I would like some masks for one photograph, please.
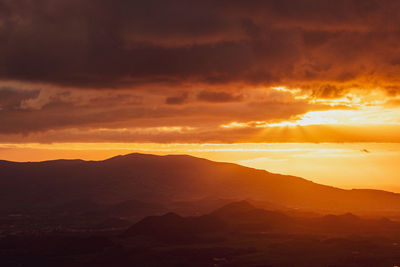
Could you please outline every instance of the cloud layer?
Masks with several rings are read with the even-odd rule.
[[[251,1],[237,0],[203,1],[181,0],[116,1],[96,0],[0,0],[0,100],[0,135],[20,135],[19,141],[29,140],[27,135],[60,130],[60,136],[52,139],[61,141],[65,131],[97,130],[108,129],[113,133],[118,129],[127,129],[127,141],[144,140],[205,141],[223,140],[221,126],[234,122],[244,123],[258,121],[265,123],[296,119],[309,111],[334,109],[356,109],[363,105],[397,105],[400,92],[400,2],[393,0],[285,0]],[[258,134],[259,129],[241,129],[231,142],[247,140]],[[148,136],[152,128],[157,138],[142,138],[139,133]],[[182,130],[191,138],[182,137]],[[109,132],[106,140],[113,140]]]
[[[322,0],[216,1],[185,1],[181,0],[165,1],[138,1],[70,0],[41,0],[35,1],[23,0],[7,1],[1,1],[0,28],[1,51],[5,51],[0,58],[0,78],[85,87],[131,87],[138,83],[159,81],[166,82],[195,82],[214,83],[241,82],[253,84],[320,82],[330,81],[342,82],[360,79],[384,79],[388,82],[398,83],[395,73],[400,67],[400,54],[398,49],[400,18],[400,2],[391,0],[344,0],[334,1]]]

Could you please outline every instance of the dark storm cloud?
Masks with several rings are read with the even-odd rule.
[[[400,5],[398,1],[356,0],[329,1],[325,0],[214,1],[152,0],[148,1],[62,0],[16,0],[12,1],[2,0],[0,4],[0,49],[5,52],[0,55],[0,78],[6,80],[17,80],[42,82],[79,87],[127,87],[149,82],[203,82],[211,84],[233,82],[258,83],[296,82],[320,80],[344,81],[367,75],[378,76],[388,76],[400,68],[396,63],[400,55],[396,45],[399,41]]]
[[[178,96],[175,96],[167,97],[165,103],[171,105],[177,105],[185,103],[188,97],[188,93],[186,92],[185,92]]]
[[[316,98],[327,99],[333,99],[341,97],[345,95],[346,92],[349,91],[342,87],[338,87],[334,85],[329,84],[325,84],[321,86],[316,88],[313,88],[312,97]]]
[[[88,91],[62,91],[48,92],[44,89],[38,98],[31,98],[29,103],[25,103],[24,108],[14,108],[0,109],[0,134],[26,134],[65,129],[126,129],[164,127],[178,127],[210,128],[219,129],[220,125],[229,123],[233,120],[239,121],[288,119],[292,116],[299,115],[311,110],[327,109],[322,105],[310,104],[304,101],[288,102],[284,100],[263,101],[255,99],[253,103],[241,102],[235,102],[236,106],[229,105],[230,102],[237,100],[239,96],[234,96],[213,92],[206,101],[201,101],[184,105],[181,104],[185,99],[185,94],[178,97],[169,99],[169,103],[164,103],[165,98],[155,98],[161,102],[156,102],[151,94],[140,98],[136,93],[116,91],[109,92],[105,91],[88,93]],[[11,101],[18,104],[29,96],[23,96],[17,101]],[[218,103],[228,103],[225,105],[218,105]],[[211,100],[216,104],[208,104]]]
[[[205,91],[206,90],[202,91],[197,95],[197,100],[214,103],[237,102],[239,102],[243,100],[243,95],[241,94],[234,94],[227,92],[206,91]]]
[[[25,101],[30,99],[34,99],[38,97],[40,93],[40,90],[16,90],[12,88],[8,87],[0,87],[0,110],[21,109],[22,107],[23,101]]]
[[[133,106],[142,104],[143,100],[141,96],[124,93],[114,94],[108,93],[110,94],[101,95],[94,97],[88,99],[88,106],[91,107],[108,107],[116,105],[121,105],[119,106],[126,105],[133,105]]]

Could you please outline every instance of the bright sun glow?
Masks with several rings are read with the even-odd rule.
[[[377,107],[363,107],[358,109],[344,110],[310,111],[291,120],[287,120],[278,122],[258,121],[242,122],[233,122],[221,125],[222,128],[238,128],[253,127],[257,128],[270,127],[302,126],[319,125],[351,125],[355,126],[364,125],[400,125],[400,108],[384,108],[375,106]]]
[[[383,109],[376,107],[372,108],[367,108],[356,110],[338,110],[316,111],[312,111],[305,114],[300,117],[300,119],[293,121],[286,121],[278,123],[271,123],[264,125],[269,127],[286,126],[296,126],[319,125],[378,125],[383,124],[387,125],[389,124],[393,125],[399,124],[400,120],[400,110],[396,109],[392,110]]]

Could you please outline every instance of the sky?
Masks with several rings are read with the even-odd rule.
[[[400,191],[399,168],[395,158],[399,156],[400,129],[400,2],[395,0],[270,0],[262,1],[228,0],[210,1],[178,0],[116,1],[96,0],[0,0],[0,123],[0,158],[8,160],[29,161],[60,158],[100,159],[127,151],[146,151],[166,154],[165,146],[179,147],[169,153],[191,154],[217,160],[235,162],[248,166],[301,176],[319,182],[338,186],[378,188]],[[196,149],[205,145],[228,147],[230,152],[198,153]],[[248,147],[262,149],[255,160],[254,151]],[[266,144],[281,152],[263,150]]]

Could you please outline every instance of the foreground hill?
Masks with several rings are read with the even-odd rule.
[[[94,202],[111,204],[135,199],[135,200],[166,205],[176,202],[194,201],[202,198],[215,199],[252,199],[256,201],[263,201],[290,208],[296,208],[325,212],[400,212],[400,194],[374,190],[346,190],[322,185],[297,177],[275,174],[234,164],[216,162],[184,155],[177,155],[159,156],[135,153],[111,158],[103,161],[62,160],[20,163],[5,161],[0,161],[0,211],[22,210],[60,205],[82,199],[89,199]]]
[[[349,267],[368,266],[372,267],[399,266],[400,260],[399,251],[400,223],[386,219],[366,219],[349,213],[340,215],[322,215],[311,217],[290,216],[281,212],[258,208],[245,201],[240,201],[227,204],[209,213],[196,216],[183,216],[170,212],[159,215],[149,216],[133,224],[117,218],[101,222],[89,231],[56,231],[35,233],[23,233],[0,236],[0,266],[63,266],[68,267],[107,266],[145,266],[156,267],[160,266],[173,267],[182,266],[205,267],[251,267],[272,266],[276,267],[299,266],[305,267],[338,266]]]

